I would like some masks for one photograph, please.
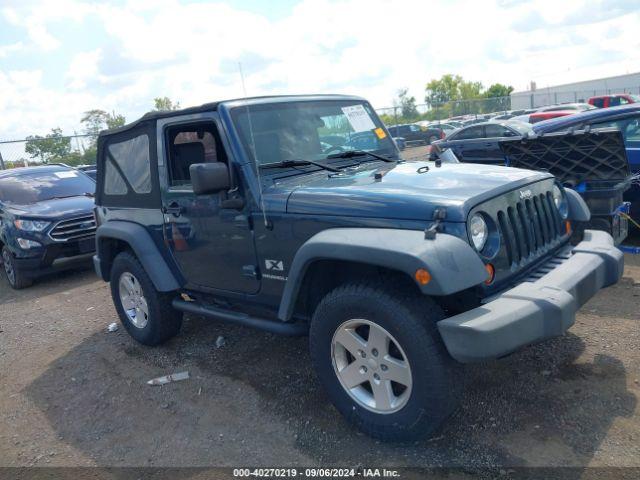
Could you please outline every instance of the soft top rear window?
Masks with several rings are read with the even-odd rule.
[[[122,129],[98,138],[97,179],[96,204],[102,206],[147,208],[157,208],[160,204],[160,194],[157,161],[156,134],[156,121],[143,121],[131,128]]]
[[[105,191],[110,194],[125,194],[127,190],[123,180],[127,181],[136,193],[142,194],[151,192],[151,183],[149,142],[147,134],[143,134],[120,142],[108,144],[109,159],[115,162],[124,176],[122,179],[114,170],[113,176],[107,176],[107,181],[105,185]],[[115,188],[121,183],[124,188]],[[106,165],[109,167],[109,160]]]

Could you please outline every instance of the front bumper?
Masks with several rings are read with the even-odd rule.
[[[622,252],[615,247],[611,236],[605,232],[586,229],[583,241],[576,245],[564,259],[556,258],[542,268],[543,274],[534,274],[536,278],[530,278],[515,287],[496,296],[481,306],[438,322],[438,327],[446,347],[453,358],[463,363],[468,363],[497,358],[510,353],[523,346],[562,334],[574,324],[576,311],[600,289],[616,283],[622,276],[624,265]]]
[[[53,272],[79,266],[83,264],[90,264],[91,258],[95,252],[95,237],[90,237],[85,239],[61,243],[45,244],[42,248],[34,249],[33,256],[16,256],[14,260],[16,269],[25,275],[33,278]],[[26,254],[23,250],[22,255]]]

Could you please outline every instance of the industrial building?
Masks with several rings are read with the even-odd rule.
[[[520,109],[533,108],[560,103],[575,102],[582,102],[593,96],[620,93],[640,94],[640,72],[627,74],[549,87],[537,88],[535,82],[531,82],[531,89],[527,91],[513,92],[510,96],[512,109]]]

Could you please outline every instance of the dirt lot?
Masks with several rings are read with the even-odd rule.
[[[433,438],[410,444],[383,444],[365,437],[348,426],[331,406],[310,370],[306,338],[290,339],[188,316],[182,334],[161,348],[148,348],[134,343],[122,328],[111,334],[105,328],[116,319],[107,285],[97,280],[92,271],[74,271],[49,278],[24,291],[13,292],[2,278],[0,287],[0,466],[247,466],[321,465],[460,466],[467,468],[529,466],[640,466],[640,311],[640,257],[627,255],[624,279],[616,286],[602,292],[582,309],[575,326],[566,336],[526,349],[503,360],[466,368],[468,386],[460,409]],[[159,375],[188,369],[191,379],[161,387],[146,386],[146,381]],[[214,346],[220,334],[228,341],[220,349]]]
[[[431,147],[427,145],[428,146],[419,146],[407,148],[402,151],[402,157],[406,160],[423,160],[428,159]]]

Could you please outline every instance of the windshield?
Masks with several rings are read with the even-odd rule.
[[[263,165],[296,160],[326,160],[329,155],[354,150],[364,150],[386,155],[397,156],[397,149],[378,117],[368,103],[351,100],[320,100],[266,104],[243,107],[237,107],[232,110],[232,118],[239,132],[245,150],[252,156],[255,147],[255,160],[258,165]]]
[[[18,204],[30,204],[55,198],[77,196],[89,194],[93,195],[96,183],[84,174],[73,170],[45,171],[24,172],[16,175],[0,178],[0,201]]]
[[[516,120],[513,120],[508,122],[509,126],[520,133],[520,135],[524,135],[528,133],[533,133],[533,130],[530,124],[524,123],[520,121]]]

